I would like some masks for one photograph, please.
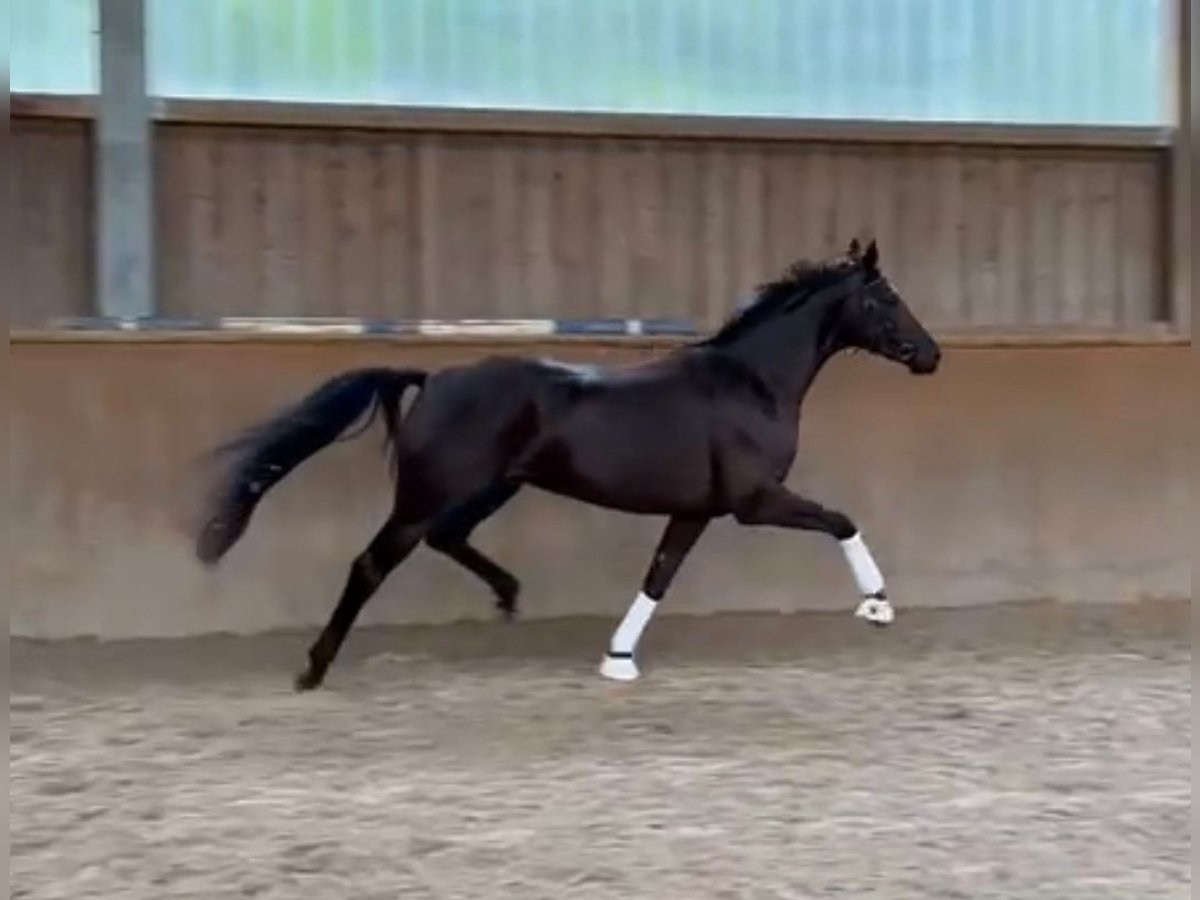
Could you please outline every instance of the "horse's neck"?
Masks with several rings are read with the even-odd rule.
[[[725,349],[757,372],[782,401],[799,406],[823,366],[839,349],[830,325],[830,300],[819,300],[773,322],[766,322]]]

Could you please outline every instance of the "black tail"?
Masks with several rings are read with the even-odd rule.
[[[215,564],[241,538],[258,503],[270,489],[304,461],[334,441],[365,412],[371,412],[361,432],[371,425],[377,411],[382,411],[389,442],[394,448],[399,435],[401,402],[406,388],[423,385],[428,374],[418,370],[375,368],[347,372],[328,380],[306,397],[297,406],[256,427],[219,449],[219,453],[235,453],[237,458],[217,490],[213,507],[196,539],[196,554],[205,564]]]

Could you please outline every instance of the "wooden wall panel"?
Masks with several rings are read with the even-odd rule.
[[[714,326],[762,280],[799,256],[833,253],[854,233],[879,236],[892,278],[929,325],[946,330],[985,328],[1136,329],[1161,317],[1165,308],[1165,151],[1149,149],[1053,149],[942,145],[502,135],[318,128],[158,124],[156,145],[160,308],[163,315],[360,315],[377,317],[672,316]],[[91,168],[87,122],[18,118],[13,120],[15,233],[12,324],[25,327],[91,311]]]
[[[797,256],[834,253],[854,234],[879,236],[888,270],[921,315],[935,328],[1138,327],[1158,315],[1162,285],[1161,151],[1149,150],[1053,149],[502,135],[171,125],[160,126],[160,214],[164,230],[163,311],[175,315],[264,314],[410,316],[679,316],[713,326],[754,287]]]
[[[91,153],[89,148],[90,126],[85,122],[16,117],[10,119],[12,139],[12,202],[13,206],[11,262],[13,267],[6,292],[11,299],[6,304],[10,327],[38,327],[58,317],[84,315],[90,311],[91,275],[92,191]]]

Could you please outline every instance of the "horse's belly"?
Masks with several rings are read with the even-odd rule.
[[[546,443],[531,455],[521,474],[525,481],[545,490],[596,505],[629,512],[666,515],[706,513],[711,506],[711,464],[706,441],[683,447],[668,434],[640,432],[635,435],[612,435],[591,441],[575,441],[557,438]]]

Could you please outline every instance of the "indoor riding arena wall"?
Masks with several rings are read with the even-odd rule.
[[[178,636],[217,632],[247,633],[319,625],[328,616],[352,558],[363,548],[389,507],[390,485],[379,425],[357,440],[334,446],[299,469],[269,496],[244,539],[217,570],[205,570],[191,555],[191,529],[208,473],[204,456],[214,445],[293,401],[335,372],[366,364],[438,367],[496,352],[552,355],[576,361],[635,362],[669,350],[668,343],[579,341],[194,340],[59,337],[15,339],[11,351],[10,483],[15,567],[10,635],[33,638]],[[952,347],[938,375],[921,379],[868,356],[838,359],[827,369],[807,401],[794,487],[856,518],[887,576],[898,609],[1033,600],[1110,602],[1190,596],[1188,346],[1078,346],[1066,347]],[[639,586],[662,522],[592,508],[530,490],[478,531],[478,542],[524,580],[524,616],[620,615]],[[837,548],[828,538],[720,523],[705,535],[669,595],[664,613],[852,611],[858,598]],[[363,616],[367,623],[429,623],[492,618],[491,597],[469,576],[423,547],[389,580]]]
[[[828,134],[781,126],[779,132],[669,133],[680,125],[656,121],[657,136],[639,134],[624,116],[508,123],[509,133],[489,133],[477,119],[434,125],[407,115],[379,123],[361,111],[325,110],[338,125],[306,122],[285,104],[299,121],[270,124],[158,121],[154,128],[155,313],[163,317],[210,319],[226,316],[413,318],[670,318],[714,329],[749,290],[800,257],[840,253],[855,234],[879,239],[885,268],[927,325],[940,333],[985,329],[1134,334],[1158,331],[1169,318],[1167,212],[1169,147],[1158,134],[1057,134],[916,128],[899,136],[881,127]],[[95,314],[94,125],[90,120],[19,114],[13,110],[14,228],[12,327],[45,328],[60,318]],[[252,116],[236,104],[192,105],[180,113],[199,118]]]

